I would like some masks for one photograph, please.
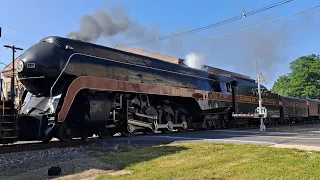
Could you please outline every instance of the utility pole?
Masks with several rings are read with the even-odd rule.
[[[16,50],[22,50],[24,49],[14,46],[4,45],[5,48],[8,48],[12,50],[12,71],[11,86],[11,99],[13,103],[13,108],[15,108],[15,82],[14,84],[15,76],[14,72],[15,68],[15,54]]]
[[[256,114],[258,114],[258,116],[260,119],[260,131],[265,131],[264,118],[268,117],[267,116],[267,109],[264,107],[262,107],[262,103],[261,88],[261,83],[260,85],[261,81],[267,82],[266,81],[266,74],[264,75],[263,76],[260,72],[259,74],[258,65],[258,61],[256,62],[257,72],[257,77],[258,89],[259,101],[259,105],[256,110]]]

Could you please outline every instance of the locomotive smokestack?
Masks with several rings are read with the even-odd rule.
[[[123,34],[132,38],[139,38],[144,35],[145,29],[137,23],[132,20],[127,13],[124,6],[122,4],[118,4],[114,6],[110,4],[106,4],[103,9],[96,10],[93,14],[89,14],[85,15],[81,18],[80,26],[78,30],[71,32],[66,35],[68,38],[90,42],[94,43],[101,37],[112,37],[121,34]]]
[[[187,66],[192,67],[190,68],[202,69],[202,68],[204,64],[204,56],[202,54],[193,52],[191,53],[189,53],[186,57],[186,62]]]

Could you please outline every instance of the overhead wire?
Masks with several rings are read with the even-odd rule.
[[[298,15],[312,10],[320,7],[320,5],[319,5],[308,8],[301,11],[284,16],[283,16],[279,18],[267,21],[254,25],[244,28],[238,30],[223,34],[213,37],[203,40],[192,42],[193,43],[183,44],[180,46],[184,47],[190,45],[201,43],[203,43],[211,40],[220,38],[231,35],[241,32],[245,31],[261,26],[272,23],[286,19],[290,17]]]
[[[4,27],[15,30],[24,32],[30,35],[31,34],[39,36],[45,36],[42,34],[33,32],[23,29],[14,27],[7,25],[3,25],[5,24],[0,23],[0,27]],[[22,40],[15,38],[7,36],[4,36],[0,37],[0,39],[11,41],[13,41],[29,45],[33,44],[35,42],[33,42]]]
[[[5,36],[1,37],[2,39],[16,41],[22,43],[26,43],[26,42],[21,40],[9,37]]]
[[[188,35],[194,33],[209,29],[216,27],[233,22],[253,15],[276,7],[293,1],[294,0],[285,0],[278,2],[252,11],[246,12],[244,12],[240,15],[235,16],[231,18],[221,21],[217,23],[212,24],[202,27],[187,31],[179,33],[177,33],[165,36],[154,38],[152,39],[139,42],[127,44],[124,45],[129,46],[133,46],[138,45],[147,44],[173,38],[180,36]]]
[[[16,30],[28,33],[29,34],[30,34],[41,36],[45,36],[42,34],[33,32],[19,28],[16,28],[11,26],[0,24],[1,27],[4,27]]]

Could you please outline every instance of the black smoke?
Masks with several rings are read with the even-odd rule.
[[[119,35],[123,35],[138,39],[143,37],[145,33],[145,28],[138,23],[133,21],[130,16],[129,16],[125,6],[119,3],[115,4],[105,4],[104,8],[98,9],[92,14],[87,14],[82,17],[80,21],[80,26],[78,30],[68,33],[66,37],[79,40],[95,43],[100,37],[113,37]]]

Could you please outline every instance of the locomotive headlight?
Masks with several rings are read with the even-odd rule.
[[[17,72],[22,72],[24,68],[24,63],[21,61],[20,60],[17,64]]]

